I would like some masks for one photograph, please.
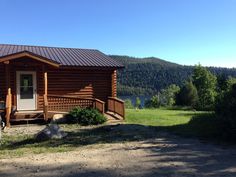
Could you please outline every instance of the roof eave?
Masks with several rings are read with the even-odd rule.
[[[23,51],[15,53],[9,55],[1,56],[0,59],[0,63],[12,60],[23,57],[28,57],[41,62],[48,64],[55,67],[60,67],[60,63],[53,61],[49,59],[33,53],[28,51]]]

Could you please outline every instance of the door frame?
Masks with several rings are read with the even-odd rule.
[[[35,71],[16,71],[16,107],[18,111],[37,110],[37,72]],[[32,74],[33,78],[33,93],[34,103],[35,101],[34,105],[35,105],[33,109],[19,109],[18,104],[19,104],[20,96],[20,74]]]

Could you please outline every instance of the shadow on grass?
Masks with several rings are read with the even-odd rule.
[[[217,140],[217,138],[220,142],[220,132],[219,128],[220,123],[218,119],[216,117],[214,113],[203,113],[199,114],[188,114],[192,116],[191,120],[186,124],[182,124],[176,125],[171,126],[161,127],[161,129],[171,132],[175,133],[175,134],[187,137],[195,137],[208,140]]]
[[[126,142],[145,140],[149,138],[154,138],[158,135],[156,131],[153,127],[146,126],[133,124],[119,124],[117,125],[105,125],[93,128],[88,128],[78,129],[75,131],[65,131],[68,135],[63,139],[53,139],[45,141],[38,141],[33,137],[29,137],[19,141],[14,142],[10,142],[2,146],[0,149],[15,149],[27,146],[34,147],[57,147],[61,146],[70,147],[76,147],[95,144]]]
[[[23,140],[13,142],[9,142],[2,146],[0,149],[15,149],[27,146],[30,147],[78,147],[88,145],[98,144],[113,143],[126,142],[139,141],[146,140],[152,138],[160,138],[160,132],[164,132],[162,131],[173,133],[180,136],[204,139],[208,141],[214,141],[219,143],[224,140],[220,139],[219,124],[213,113],[203,113],[201,114],[194,114],[191,120],[187,124],[183,124],[170,126],[148,126],[133,124],[104,125],[98,127],[77,129],[76,130],[66,131],[67,137],[63,139],[54,139],[41,142],[35,141],[34,137],[22,139]]]

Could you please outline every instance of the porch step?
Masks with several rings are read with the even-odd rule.
[[[124,119],[119,115],[109,111],[108,110],[105,114],[106,118],[107,116],[108,121],[123,121]]]
[[[42,118],[26,118],[22,119],[10,119],[10,124],[13,125],[28,124],[26,125],[31,124],[36,124],[34,123],[40,124],[44,124],[45,122],[46,121]]]
[[[42,119],[44,118],[43,113],[44,112],[17,112],[12,116],[11,120],[15,120],[26,119],[33,119],[31,120],[38,119]]]

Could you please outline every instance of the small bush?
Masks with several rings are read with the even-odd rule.
[[[76,107],[69,113],[71,121],[69,122],[78,123],[82,125],[96,125],[104,123],[107,120],[105,116],[100,113],[97,109],[87,108],[89,109],[82,109],[78,107]]]
[[[131,100],[129,99],[125,99],[125,108],[128,109],[133,109],[134,107]]]
[[[135,106],[137,108],[141,108],[141,101],[139,97],[136,97]]]

